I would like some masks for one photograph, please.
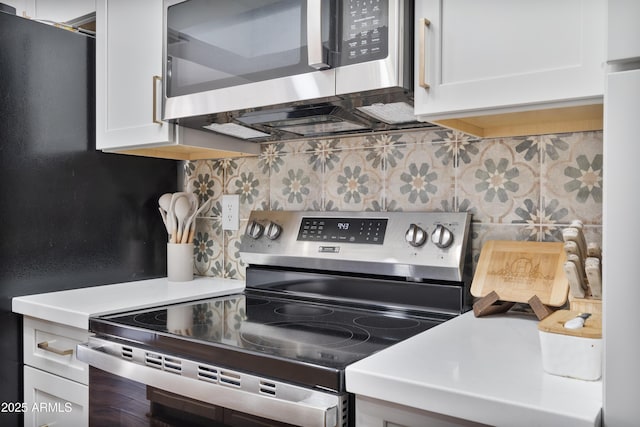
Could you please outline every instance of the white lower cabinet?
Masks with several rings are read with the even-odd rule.
[[[477,427],[485,425],[445,415],[400,405],[393,403],[356,395],[356,426],[381,427]]]
[[[89,407],[88,386],[25,365],[24,370],[24,427],[56,426],[88,426],[88,411]]]
[[[25,316],[23,321],[24,385],[24,427],[54,426],[88,426],[89,393],[88,388],[88,366],[76,358],[76,344],[86,342],[91,334],[85,330]]]

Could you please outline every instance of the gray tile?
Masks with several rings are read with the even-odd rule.
[[[420,143],[397,148],[394,160],[396,166],[388,168],[386,176],[386,192],[387,210],[420,211],[439,210],[444,206],[449,206],[453,209],[452,205],[455,194],[453,168],[448,165],[443,165],[441,161],[436,157],[437,145],[430,143]]]
[[[223,248],[224,242],[219,218],[214,218],[210,219],[196,219],[196,231],[194,237],[194,260],[195,274],[203,276],[220,276],[220,272],[216,268],[216,264],[222,263],[224,256]]]
[[[366,160],[368,150],[349,150],[341,152],[334,160],[335,166],[330,169],[326,166],[324,176],[325,204],[332,202],[329,206],[335,206],[336,210],[343,211],[362,211],[379,209],[383,202],[383,175],[380,169],[373,166],[371,161]]]
[[[277,171],[272,171],[270,178],[270,208],[274,210],[309,210],[314,209],[314,206],[320,206],[322,202],[323,187],[321,169],[315,169],[308,167],[311,160],[311,153],[301,153],[299,154],[291,154],[286,156],[286,164]]]
[[[544,197],[545,204],[554,203],[568,213],[563,219],[566,224],[575,219],[581,220],[585,225],[589,224],[596,225],[602,223],[602,211],[603,155],[602,132],[585,132],[542,138],[545,154],[541,168],[542,182],[542,193]]]
[[[467,199],[471,206],[475,210],[474,221],[506,224],[523,219],[516,213],[518,209],[537,211],[539,204],[539,162],[537,158],[527,161],[524,155],[516,150],[517,145],[522,141],[515,139],[493,139],[477,142],[478,154],[471,157],[467,163],[460,163],[457,169],[457,195],[460,200]]]

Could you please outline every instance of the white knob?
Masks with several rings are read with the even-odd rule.
[[[276,240],[280,235],[282,231],[282,227],[274,222],[270,222],[268,226],[265,234],[268,239],[272,240]]]
[[[415,224],[411,224],[405,235],[406,240],[411,246],[418,247],[424,245],[427,239],[427,234],[424,229]]]
[[[256,239],[260,238],[264,230],[264,226],[256,221],[253,221],[247,225],[246,234],[250,237],[254,239]]]
[[[441,224],[438,224],[435,228],[432,234],[431,238],[437,247],[442,248],[446,248],[450,246],[453,242],[454,238],[453,233],[447,228]]]

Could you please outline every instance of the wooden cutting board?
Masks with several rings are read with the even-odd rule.
[[[494,290],[498,295],[500,300],[512,302],[527,303],[535,294],[543,304],[556,307],[564,305],[567,301],[569,286],[563,267],[566,258],[563,242],[535,242],[503,241],[495,240],[485,242],[480,257],[472,283],[471,290],[472,295],[476,297],[482,297]]]
[[[601,313],[593,313],[585,320],[584,327],[577,329],[570,329],[564,328],[564,324],[568,321],[578,316],[580,312],[565,310],[558,310],[546,318],[539,322],[538,327],[540,331],[565,335],[587,338],[599,339],[602,338],[602,317]]]

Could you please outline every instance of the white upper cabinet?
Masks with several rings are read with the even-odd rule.
[[[101,150],[151,157],[185,160],[246,156],[259,155],[260,145],[234,138],[186,128],[162,121],[163,0],[96,0],[96,149]]]
[[[64,23],[95,12],[95,0],[66,0],[62,1],[58,0],[4,0],[1,2],[16,8],[16,15],[27,17],[33,19],[51,21],[58,23]]]
[[[118,148],[170,142],[173,137],[173,126],[161,121],[162,67],[162,0],[96,0],[96,148],[104,150]]]
[[[585,130],[602,126],[602,107],[585,105],[601,104],[604,88],[606,4],[604,0],[416,0],[415,113],[423,120],[458,128],[479,136],[492,136],[541,131],[559,131],[541,122],[562,120],[559,130]],[[512,114],[546,109],[532,114]],[[572,129],[578,123],[583,129]]]
[[[617,61],[633,59],[640,59],[640,26],[638,22],[640,15],[640,1],[636,0],[608,0],[608,36],[607,57],[608,61]]]

